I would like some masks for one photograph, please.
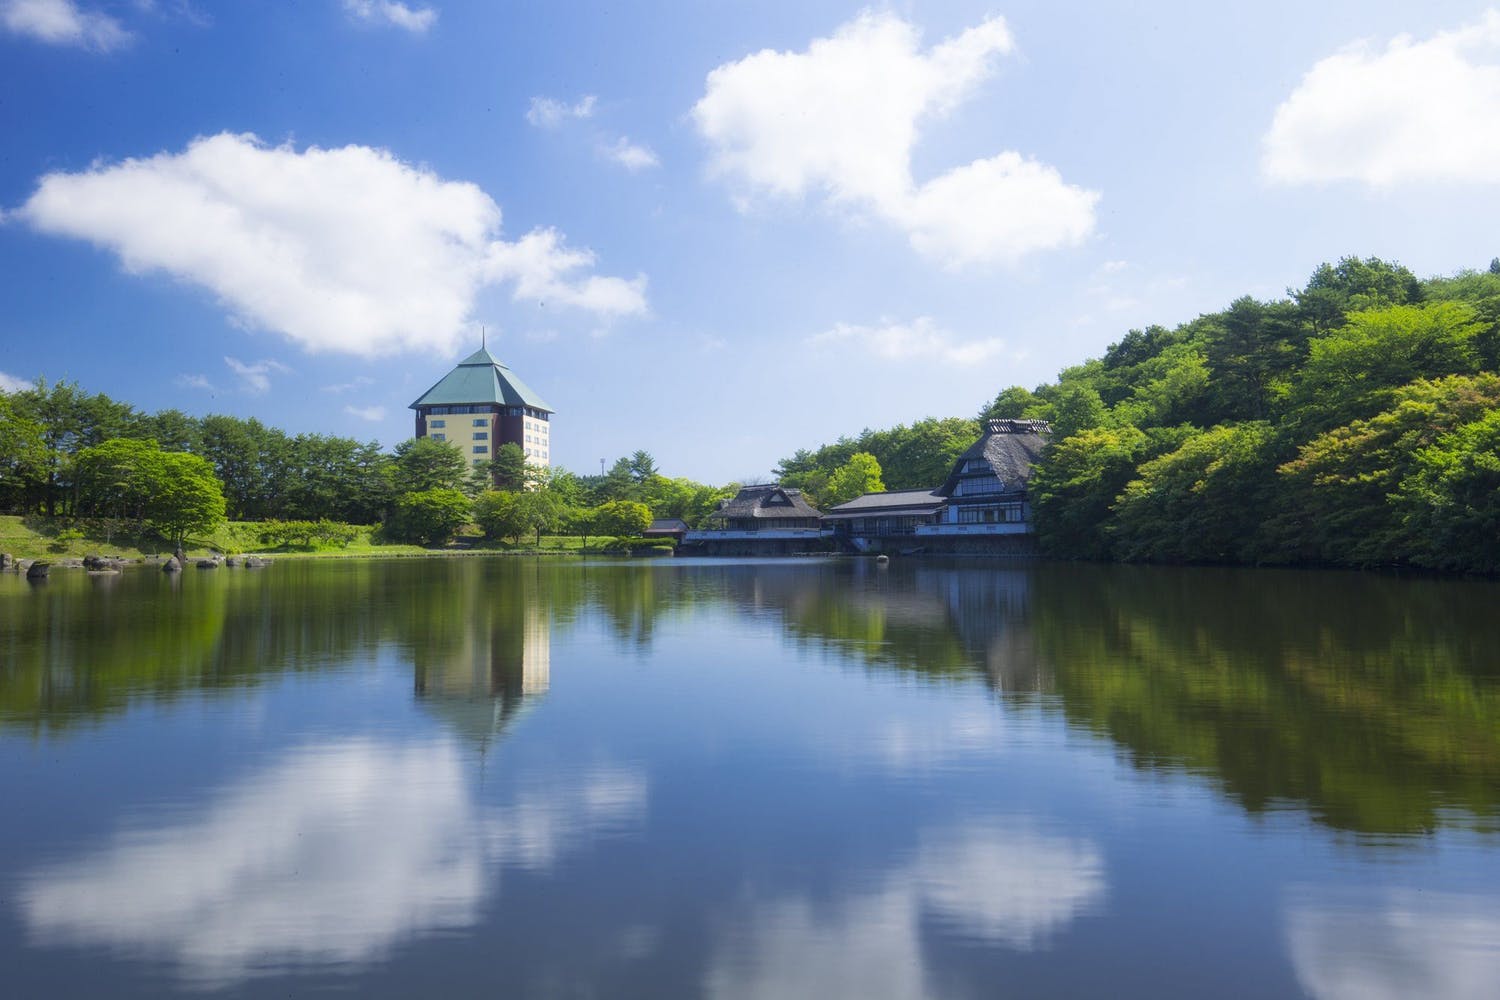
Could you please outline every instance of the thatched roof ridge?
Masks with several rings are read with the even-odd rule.
[[[993,419],[987,422],[985,434],[958,458],[945,483],[935,492],[950,498],[958,479],[964,476],[963,470],[968,462],[977,458],[984,458],[1008,491],[1023,491],[1031,478],[1033,468],[1050,438],[1050,424],[1043,420]]]
[[[798,489],[782,487],[778,484],[743,486],[734,498],[722,501],[715,512],[716,516],[728,518],[759,518],[763,519],[820,518],[822,513],[809,504]]]

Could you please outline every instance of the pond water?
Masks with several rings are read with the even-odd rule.
[[[1500,981],[1500,584],[1336,573],[917,561],[601,562],[495,559],[281,562],[265,570],[129,571],[113,578],[58,571],[42,586],[0,576],[0,992],[9,997],[239,995],[768,997],[1496,997]]]

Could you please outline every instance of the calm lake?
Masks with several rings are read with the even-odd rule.
[[[600,562],[501,558],[279,563],[267,569],[92,577],[60,569],[42,586],[0,576],[0,995],[15,996],[289,995],[592,997],[1145,997],[1492,998],[1500,994],[1500,584],[1343,573],[912,561]]]

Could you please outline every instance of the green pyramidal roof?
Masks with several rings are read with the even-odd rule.
[[[550,413],[555,411],[484,347],[457,364],[453,370],[409,406],[413,409],[429,406],[488,404],[529,407]]]

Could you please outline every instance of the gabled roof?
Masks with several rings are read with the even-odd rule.
[[[550,413],[555,412],[531,389],[484,347],[461,362],[449,373],[409,406],[412,410],[420,407],[474,404],[489,404],[511,406],[524,406]]]
[[[819,518],[822,514],[804,499],[798,489],[781,487],[777,484],[742,487],[734,498],[722,502],[714,513],[716,517],[735,518],[782,519],[795,518]]]
[[[832,508],[825,514],[825,518],[837,519],[888,514],[928,514],[936,511],[945,502],[945,498],[934,491],[916,489],[866,494]]]
[[[1033,465],[1038,462],[1042,451],[1050,438],[1050,425],[1044,420],[992,419],[987,422],[985,434],[957,459],[945,483],[934,492],[945,497],[951,497],[958,481],[977,474],[964,472],[966,464],[975,459],[983,459],[989,463],[990,471],[979,475],[995,475],[1009,492],[1024,491],[1031,477]]]

